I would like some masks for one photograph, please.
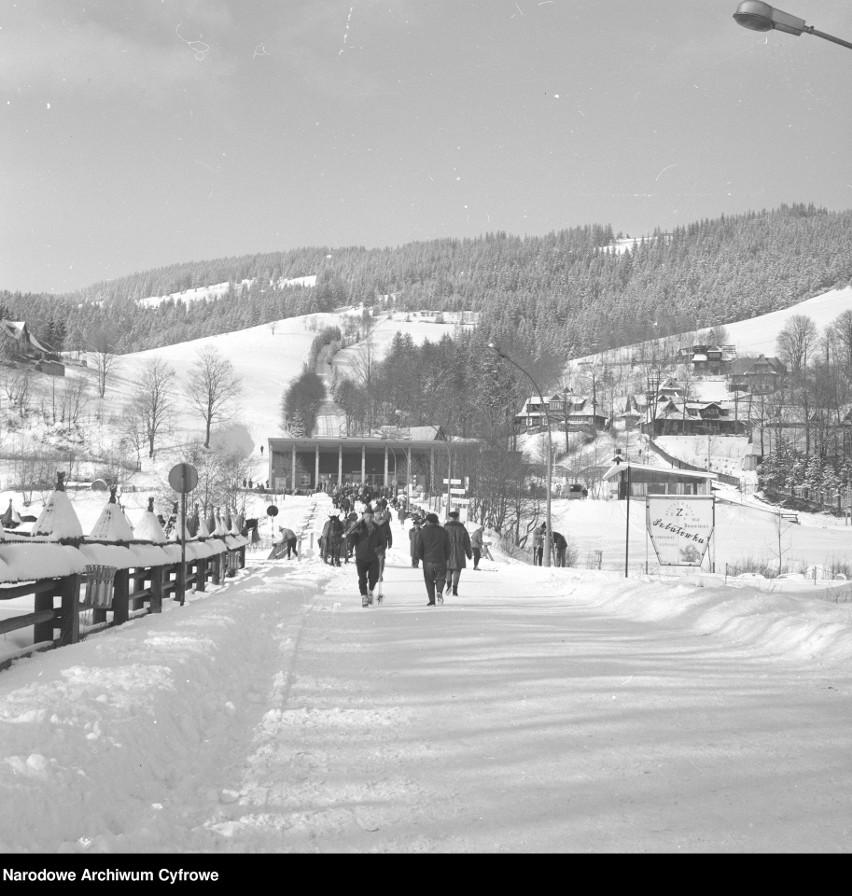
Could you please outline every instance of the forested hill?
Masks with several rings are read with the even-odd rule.
[[[629,252],[607,251],[615,239],[610,226],[589,225],[535,237],[518,237],[499,232],[472,239],[442,239],[382,249],[320,247],[175,265],[97,284],[78,294],[59,296],[0,292],[0,316],[28,321],[33,332],[65,349],[86,348],[94,338],[116,340],[119,351],[136,351],[257,325],[271,320],[364,302],[370,306],[393,301],[395,309],[480,311],[480,324],[493,336],[569,357],[662,335],[741,320],[786,307],[850,280],[852,273],[852,211],[831,212],[811,206],[795,205],[693,223],[668,234],[656,233]],[[140,306],[136,300],[227,282],[232,286],[219,298],[189,303],[168,300],[155,307]],[[317,274],[317,286],[286,285],[285,280]]]

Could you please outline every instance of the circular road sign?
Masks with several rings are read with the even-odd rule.
[[[182,494],[190,492],[197,486],[198,480],[198,474],[196,468],[190,464],[184,463],[178,463],[171,470],[168,477],[171,487],[177,492]]]
[[[277,516],[279,511],[276,505],[273,504],[268,506],[267,510],[267,514],[272,517]]]

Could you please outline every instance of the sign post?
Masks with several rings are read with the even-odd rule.
[[[469,501],[463,500],[467,493],[467,489],[462,487],[462,480],[454,478],[443,479],[444,484],[447,485],[447,495],[446,499],[447,503],[446,510],[447,516],[452,509],[452,505],[467,505]]]
[[[181,562],[178,582],[179,592],[179,601],[182,606],[185,602],[186,578],[186,554],[185,550],[186,532],[186,495],[197,487],[198,480],[197,470],[192,465],[185,463],[179,463],[172,468],[169,474],[169,482],[174,491],[179,492],[181,496]]]
[[[278,507],[274,504],[270,504],[267,509],[267,514],[270,519],[271,535],[271,539],[274,544],[275,539],[274,532],[274,521],[279,512]]]

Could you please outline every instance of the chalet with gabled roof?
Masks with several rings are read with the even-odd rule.
[[[25,321],[12,321],[0,318],[0,338],[13,341],[16,356],[35,365],[42,372],[58,376],[64,376],[64,365],[59,355],[41,342],[32,334]]]
[[[544,406],[539,396],[531,396],[524,403],[520,412],[514,416],[515,425],[521,428],[533,429],[544,427],[548,419],[552,425],[557,425],[578,428],[594,427],[599,430],[605,427],[607,418],[600,406],[595,404],[584,397],[575,395],[571,390],[544,397]]]
[[[681,348],[677,353],[676,362],[690,365],[693,375],[717,375],[726,374],[737,354],[735,346],[731,345],[703,344],[696,344],[690,347]]]
[[[706,402],[688,401],[669,398],[660,400],[647,408],[642,427],[643,432],[653,436],[674,435],[740,435],[747,432],[747,421],[737,419],[733,403],[713,401]]]
[[[770,394],[774,392],[782,385],[787,373],[786,366],[776,357],[766,357],[762,354],[758,357],[744,357],[736,359],[732,364],[728,377],[728,391],[745,391],[755,394]]]

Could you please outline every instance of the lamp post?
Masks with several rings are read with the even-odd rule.
[[[447,490],[445,520],[451,509],[452,469],[452,456],[448,436],[439,427],[439,432],[447,448],[448,454]]]
[[[543,394],[538,384],[528,371],[502,351],[497,344],[492,342],[488,344],[489,348],[502,359],[510,363],[520,371],[529,379],[539,396],[542,410],[545,416],[547,431],[546,495],[546,528],[544,549],[543,566],[551,567],[552,541],[551,510],[552,463],[552,443],[551,426],[548,408],[544,401]]]
[[[852,43],[818,30],[806,24],[804,19],[789,14],[775,8],[761,0],[742,0],[732,18],[740,25],[753,31],[766,32],[774,29],[797,37],[803,33],[814,35],[848,48],[852,49]]]

